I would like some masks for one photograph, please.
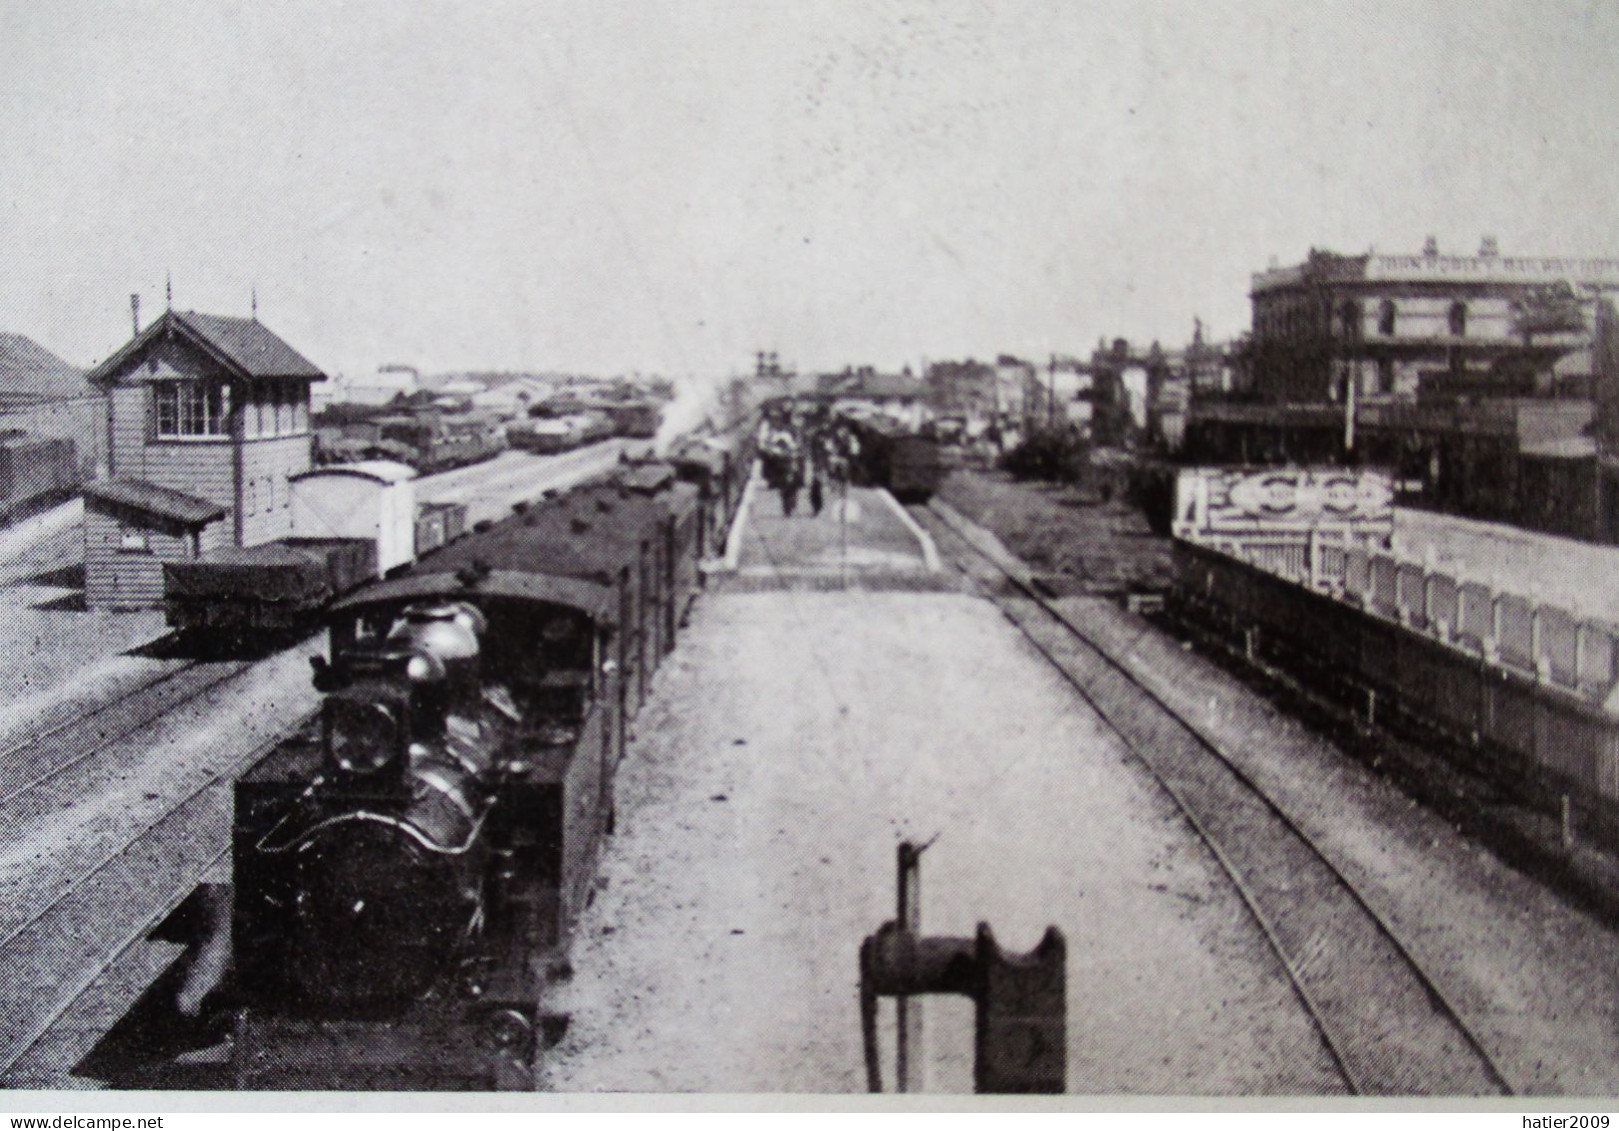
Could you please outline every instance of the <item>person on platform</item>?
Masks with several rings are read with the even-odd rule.
[[[824,475],[816,472],[811,479],[809,491],[809,501],[813,517],[818,517],[823,508],[824,500],[822,482]]]
[[[796,507],[798,494],[801,488],[802,474],[799,465],[795,462],[786,470],[781,481],[780,490],[783,512],[786,517],[791,517]]]

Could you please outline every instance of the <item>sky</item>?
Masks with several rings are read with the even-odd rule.
[[[1216,337],[1247,329],[1249,275],[1317,248],[1414,252],[1433,234],[1443,250],[1469,254],[1491,233],[1507,255],[1619,255],[1619,3],[1534,0],[1297,0],[686,1],[277,2],[46,3],[0,0],[0,323],[85,366],[104,358],[130,336],[129,294],[140,293],[145,321],[160,312],[170,276],[175,307],[247,316],[256,289],[260,318],[328,372],[360,377],[389,362],[428,370],[509,369],[712,375],[746,371],[761,348],[804,370],[911,365],[944,358],[1086,354],[1102,336],[1184,345],[1198,316]]]

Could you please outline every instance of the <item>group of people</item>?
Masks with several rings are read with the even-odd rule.
[[[759,449],[765,485],[780,494],[783,512],[789,518],[796,509],[799,496],[807,484],[809,505],[813,516],[818,516],[824,507],[827,481],[846,483],[859,449],[858,438],[850,431],[831,422],[817,426],[797,426],[790,420],[764,422],[761,426]]]

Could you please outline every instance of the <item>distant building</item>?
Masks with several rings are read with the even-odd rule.
[[[0,406],[90,396],[96,392],[85,378],[85,371],[71,364],[32,340],[20,334],[0,332]]]
[[[1441,255],[1431,238],[1420,255],[1342,255],[1314,249],[1302,263],[1255,273],[1251,289],[1253,323],[1249,354],[1255,398],[1275,403],[1340,402],[1352,393],[1357,399],[1438,400],[1484,396],[1526,396],[1549,392],[1556,361],[1587,342],[1596,297],[1619,292],[1619,258],[1526,258],[1501,256],[1494,240],[1486,237],[1476,256]]]
[[[1011,420],[1022,426],[1031,411],[1033,398],[1038,387],[1036,366],[1031,362],[1003,353],[996,359],[994,398],[997,414],[1002,418]]]
[[[109,478],[85,488],[86,596],[90,606],[146,608],[162,601],[162,561],[196,558],[224,545],[252,546],[292,534],[290,478],[311,468],[310,392],[312,383],[327,380],[322,371],[256,320],[170,310],[89,373],[89,382],[106,394],[106,429],[110,439]]]
[[[364,378],[352,379],[334,383],[331,400],[339,402],[372,405],[386,405],[401,396],[409,397],[422,390],[421,376],[417,369],[407,365],[391,364],[380,366],[375,373]]]
[[[756,354],[756,367],[753,380],[752,393],[756,403],[762,404],[774,400],[813,391],[813,378],[801,378],[790,366],[783,367],[777,353],[773,351],[761,351]],[[809,381],[809,388],[804,384]]]
[[[1155,375],[1161,375],[1165,362],[1156,343],[1147,351],[1132,348],[1127,339],[1117,338],[1111,343],[1099,343],[1085,369],[1090,375],[1090,385],[1081,395],[1090,404],[1091,436],[1096,443],[1107,446],[1119,445],[1147,426]]]
[[[990,418],[997,414],[997,371],[992,365],[969,358],[964,361],[940,361],[927,364],[924,380],[933,410],[941,416],[965,418],[971,425]]]
[[[470,401],[473,408],[490,411],[507,416],[526,416],[530,408],[544,403],[556,389],[551,383],[525,376],[516,378],[472,395]]]
[[[85,372],[24,335],[0,332],[0,433],[23,432],[37,439],[63,439],[73,441],[79,473],[90,478],[105,472],[106,435],[103,403],[97,391],[86,379]]]
[[[816,396],[833,404],[867,409],[885,414],[913,428],[920,428],[927,415],[928,389],[924,382],[913,375],[908,367],[900,373],[883,373],[870,366],[848,367],[840,373],[819,375],[816,382]]]

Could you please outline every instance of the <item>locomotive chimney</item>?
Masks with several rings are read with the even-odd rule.
[[[140,297],[138,293],[130,293],[130,303],[134,337],[138,336],[141,330],[140,319]]]

